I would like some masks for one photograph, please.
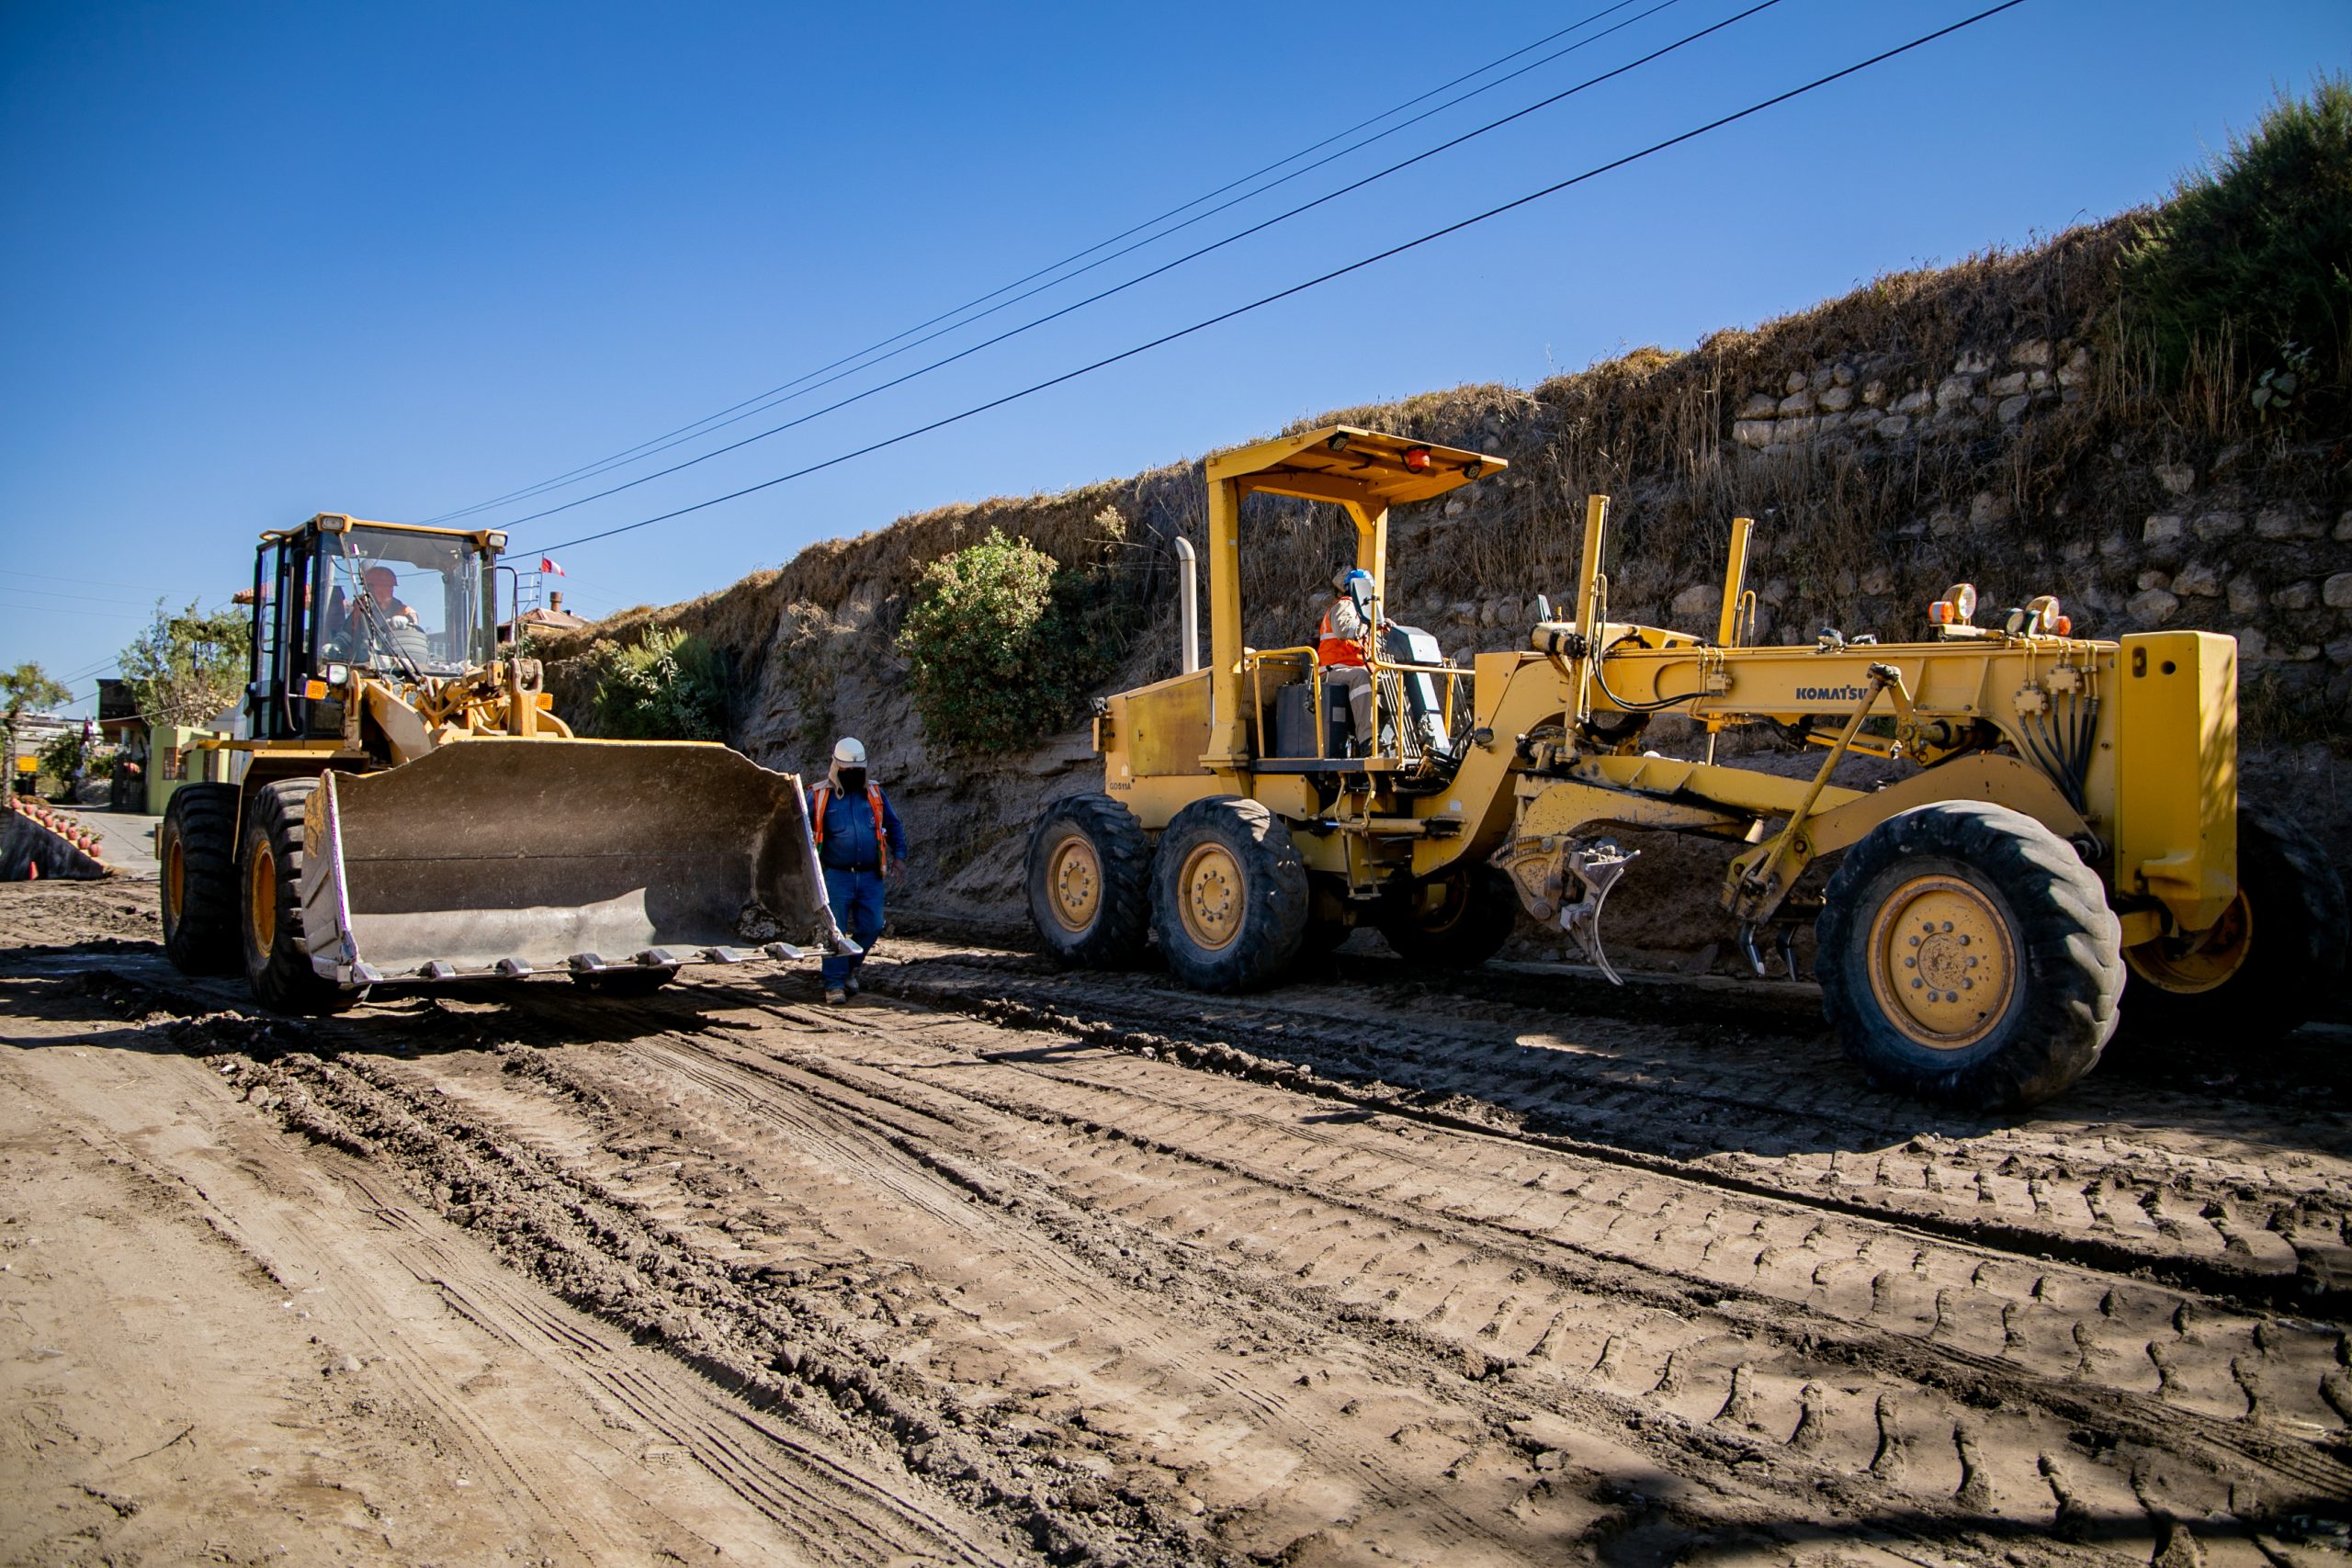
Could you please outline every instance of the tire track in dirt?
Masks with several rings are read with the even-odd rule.
[[[1157,1202],[1258,1267],[1319,1292],[1318,1273],[1337,1272],[1334,1333],[1362,1333],[1365,1321],[1458,1359],[1474,1351],[1485,1375],[1566,1385],[1638,1427],[1645,1414],[1704,1435],[1711,1455],[1727,1446],[1791,1452],[1918,1500],[2050,1529],[2071,1516],[2110,1518],[2148,1508],[2192,1517],[2255,1504],[2233,1495],[2226,1476],[2253,1460],[2278,1495],[2331,1497],[2352,1479],[2338,1464],[2261,1427],[2281,1417],[2261,1411],[2182,1437],[2199,1418],[2018,1379],[1982,1381],[1998,1360],[1945,1343],[1906,1366],[1905,1346],[1837,1331],[1839,1325],[1728,1313],[1679,1279],[1613,1287],[1579,1307],[1569,1295],[1594,1283],[1589,1259],[1562,1266],[1563,1244],[1521,1231],[1509,1252],[1457,1214],[1506,1198],[1504,1190],[1462,1193],[1458,1162],[1403,1159],[1404,1174],[1377,1172],[1373,1197],[1334,1201],[1323,1169],[1269,1173],[1226,1116],[1173,1142],[1138,1125],[1171,1112],[1115,1084],[1058,1085],[1125,1100],[1111,1120],[1082,1107],[1036,1105],[1038,1069],[1024,1066],[1011,1098],[934,1103],[955,1069],[934,1061],[899,1065],[922,1079],[915,1094],[885,1097],[919,1122],[900,1132],[915,1146],[936,1150],[944,1133],[972,1122],[974,1103],[1065,1130],[1056,1158],[1026,1167],[1052,1189],[1082,1191],[1088,1208],[1119,1216]],[[849,1087],[828,1054],[793,1058],[785,1087],[769,1041],[717,1046],[707,1032],[632,1044],[656,1084],[683,1077],[758,1108],[798,1136],[836,1137],[833,1128],[876,1113],[869,1071]],[[1386,1229],[1371,1255],[1335,1258],[1333,1235],[1369,1223]],[[1437,1215],[1389,1194],[1416,1182],[1449,1195]],[[2212,1446],[2194,1484],[2164,1463],[2201,1444]],[[1232,1095],[1242,1086],[1163,1067],[1172,1084]],[[563,1077],[602,1077],[581,1057],[552,1058]],[[1202,1167],[1240,1179],[1224,1194],[1200,1188]],[[2107,1351],[2074,1338],[2074,1374]],[[2083,1419],[2109,1430],[2085,1452],[2073,1429]],[[1147,1152],[1181,1173],[1132,1169]],[[1628,1315],[1633,1319],[1594,1337],[1590,1322]],[[1332,1149],[1329,1136],[1303,1139],[1316,1156]],[[2014,1414],[2017,1403],[2041,1404],[2040,1420]],[[1543,1289],[1527,1289],[1530,1264],[1542,1270]],[[1525,1206],[1522,1196],[1504,1202],[1504,1219]],[[1111,1060],[1110,1071],[1132,1073],[1137,1063]],[[1275,1129],[1262,1108],[1257,1138]],[[1273,1294],[1295,1307],[1289,1284]]]
[[[1857,1344],[1831,1352],[1842,1360],[1901,1363],[1906,1374],[1954,1387],[1971,1404],[2041,1400],[2066,1418],[2133,1427],[2158,1443],[2177,1438],[2184,1419],[2224,1452],[2244,1452],[2302,1478],[2322,1497],[2352,1479],[2352,1473],[2323,1457],[2314,1466],[2301,1438],[2341,1427],[2341,1418],[2321,1399],[2319,1384],[2335,1368],[2339,1340],[2332,1331],[2290,1330],[2276,1323],[2239,1324],[2229,1334],[2205,1303],[2173,1298],[2120,1303],[2116,1284],[2078,1278],[2059,1283],[2052,1270],[2030,1280],[2030,1312],[2002,1312],[1976,1328],[1986,1345],[2028,1352],[2038,1337],[2064,1346],[2046,1369],[2063,1396],[2054,1400],[2026,1380],[1972,1382],[1968,1374],[1991,1371],[1999,1359],[1970,1348],[1946,1291],[1936,1292],[1925,1334],[1934,1337],[1934,1356],[1907,1355],[1902,1343]],[[1463,1139],[1445,1140],[1444,1157],[1363,1146],[1368,1137],[1396,1138],[1396,1132],[1370,1133],[1360,1126],[1300,1130],[1295,1105],[1271,1090],[1216,1084],[1202,1104],[1196,1075],[1161,1070],[1177,1100],[1136,1092],[1134,1062],[1094,1062],[1119,1081],[1055,1085],[1081,1091],[1058,1105],[1035,1079],[1060,1070],[1024,1063],[1025,1082],[1008,1096],[983,1093],[978,1098],[1012,1114],[1055,1117],[1088,1149],[1102,1140],[1154,1148],[1173,1158],[1236,1173],[1326,1206],[1340,1201],[1334,1191],[1370,1194],[1353,1201],[1379,1224],[1463,1225],[1472,1234],[1453,1237],[1483,1251],[1496,1247],[1487,1227],[1509,1229],[1519,1235],[1518,1259],[1560,1266],[1551,1250],[1568,1247],[1558,1233],[1576,1234],[1573,1213],[1589,1196],[1571,1190],[1546,1213],[1527,1213],[1530,1178],[1482,1184],[1465,1166]],[[2148,1382],[2165,1396],[2162,1404],[2110,1385],[2122,1397],[2102,1402],[2079,1399],[2080,1389],[2099,1382],[2098,1367],[2148,1348],[2121,1319],[2186,1324],[2194,1309],[2196,1327],[2157,1347]],[[1756,1430],[1770,1429],[1764,1385],[1753,1376],[1742,1383],[1735,1371],[1712,1387],[1693,1379],[1691,1397],[1718,1418],[1732,1408]],[[1329,1220],[1319,1220],[1307,1233],[1321,1252],[1283,1257],[1286,1271],[1306,1280],[1347,1267],[1319,1237]],[[1611,1296],[1646,1294],[1671,1311],[1707,1307],[1709,1291],[1688,1292],[1653,1282],[1643,1292],[1611,1280]],[[1771,1332],[1819,1350],[1830,1336],[1828,1325],[1780,1315],[1778,1300],[1763,1300],[1779,1318]],[[1669,1226],[1617,1255],[1615,1261],[1655,1269],[1652,1259],[1679,1250]],[[1518,1339],[1557,1349],[1558,1331],[1570,1314],[1555,1309],[1547,1324],[1539,1318],[1518,1325]],[[1473,1314],[1466,1320],[1480,1324],[1466,1348],[1518,1343],[1504,1318]],[[2190,1378],[2200,1373],[2222,1389],[2222,1418],[2196,1414]],[[1882,1270],[1864,1294],[1867,1303],[1882,1304],[1892,1292]],[[1657,1371],[1659,1383],[1678,1381],[1671,1348]],[[2251,1409],[2243,1389],[2249,1385],[2277,1391]],[[1788,1405],[1786,1431],[1800,1426],[1806,1410],[1802,1401]],[[1434,1215],[1410,1195],[1416,1189],[1440,1196]],[[1254,1100],[1246,1116],[1215,1100]],[[924,1064],[925,1082],[938,1082],[942,1069]],[[1783,1214],[1781,1221],[1811,1225],[1810,1216]],[[2072,1314],[2057,1303],[2062,1293],[2075,1298]],[[2120,1325],[2124,1345],[2102,1343]],[[821,1064],[800,1061],[801,1072],[823,1072]],[[1350,1159],[1364,1168],[1342,1174],[1337,1168]],[[1525,1161],[1524,1152],[1503,1150],[1505,1160]],[[1189,1214],[1198,1195],[1189,1193],[1182,1205]],[[1960,1371],[1934,1365],[1939,1359],[1959,1363]],[[1633,1353],[1621,1336],[1618,1359]],[[1391,1195],[1408,1193],[1399,1211]],[[1998,1262],[1980,1256],[1962,1264]],[[1070,1171],[1051,1173],[1067,1184]],[[2281,1397],[2291,1385],[2300,1398]],[[1579,1265],[1565,1272],[1591,1274]]]
[[[1035,960],[919,956],[882,970],[876,981],[892,993],[1019,1025],[1065,1030],[1136,1051],[1179,1052],[1200,1065],[1274,1076],[1407,1115],[1508,1134],[1737,1190],[1905,1224],[1981,1245],[2155,1277],[2228,1298],[2311,1311],[2352,1305],[2352,1169],[2330,1117],[2312,1120],[2310,1149],[2282,1153],[2243,1137],[2192,1135],[2170,1127],[1956,1122],[1866,1091],[1830,1091],[1784,1063],[1713,1070],[1678,1057],[1628,1060],[1562,1043],[1555,1020],[1447,1018],[1430,1009],[1401,1018],[1362,1001],[1301,987],[1235,999],[1169,992],[1155,977],[1039,974]],[[1938,1126],[1887,1147],[1888,1126]]]
[[[1671,1548],[1872,1539],[1910,1560],[2037,1562],[2163,1546],[2186,1520],[2214,1563],[2264,1561],[2251,1530],[2352,1492],[2339,1410],[2327,1396],[2336,1332],[2153,1283],[1972,1244],[1880,1204],[1798,1202],[1705,1163],[1533,1133],[1490,1110],[1517,1090],[1505,1064],[1555,1055],[1442,1017],[1416,1019],[1417,1046],[1470,1043],[1469,1095],[1366,1072],[1342,1084],[1314,1059],[1362,1048],[1315,996],[1236,1002],[1153,992],[1049,1012],[1042,997],[987,993],[1014,969],[975,964],[946,1014],[884,1006],[825,1012],[778,1001],[796,983],[739,976],[619,1006],[548,985],[318,1025],[268,1025],[254,1057],[254,1020],[162,1024],[188,1048],[219,1050],[264,1107],[489,1240],[508,1264],[703,1375],[733,1421],[784,1420],[1004,1529],[1021,1552],[1164,1562],[1407,1544],[1448,1559],[1541,1560],[1567,1540]],[[1724,1094],[1713,1108],[1743,1133],[1781,1113]],[[1673,1084],[1625,1089],[1619,1115],[1655,1114]],[[439,1052],[385,1057],[387,1043],[428,1032]]]

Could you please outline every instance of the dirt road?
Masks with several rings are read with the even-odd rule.
[[[0,1178],[7,1562],[230,1561],[963,1562],[2342,1562],[2352,1495],[2352,1038],[2322,1028],[2271,1055],[2116,1056],[2064,1100],[2013,1125],[1952,1119],[1865,1091],[1840,1065],[1802,989],[1642,985],[1622,993],[1527,964],[1431,982],[1361,954],[1270,996],[1208,1001],[1150,974],[1069,978],[1019,954],[899,941],[854,1008],[818,1008],[811,976],[763,967],[613,1004],[557,983],[380,999],[323,1024],[257,1019],[230,985],[184,980],[161,961],[140,887],[0,888]]]

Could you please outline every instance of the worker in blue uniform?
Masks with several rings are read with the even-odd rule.
[[[827,783],[817,787],[810,801],[811,828],[818,848],[829,902],[838,926],[865,951],[855,955],[828,954],[821,963],[825,1001],[839,1005],[859,992],[858,971],[885,927],[885,881],[902,875],[906,847],[902,824],[879,786],[868,779],[866,750],[856,738],[842,738],[834,748]]]

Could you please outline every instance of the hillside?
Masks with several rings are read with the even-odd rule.
[[[1883,276],[1843,297],[1749,330],[1719,331],[1686,352],[1647,347],[1527,389],[1477,385],[1317,415],[1300,429],[1339,419],[1506,456],[1509,473],[1393,520],[1391,605],[1456,655],[1516,644],[1541,592],[1558,598],[1573,581],[1587,492],[1611,493],[1620,547],[1611,605],[1633,618],[1711,629],[1731,516],[1759,519],[1750,568],[1766,642],[1807,643],[1823,626],[1892,638],[1919,635],[1927,604],[1955,580],[1975,581],[1989,605],[2055,592],[2090,636],[2167,626],[2230,631],[2241,639],[2248,792],[2291,810],[2352,864],[2352,818],[2339,784],[2352,711],[2352,483],[2343,437],[2324,418],[2276,419],[2254,400],[2255,372],[2224,355],[2172,378],[2118,321],[2118,258],[2149,214],[2133,213],[2065,231],[2032,248]],[[730,672],[730,739],[769,765],[816,773],[835,732],[863,736],[924,850],[902,908],[972,922],[1018,922],[1022,839],[1042,800],[1098,784],[1082,729],[1047,738],[1023,756],[949,757],[925,744],[890,643],[923,564],[1001,528],[1098,576],[1129,607],[1136,631],[1116,687],[1175,671],[1173,538],[1202,536],[1202,469],[1196,458],[1059,493],[956,504],[808,548],[788,563],[685,604],[628,612],[544,649],[573,712],[584,645],[657,624],[705,638]],[[1253,644],[1294,642],[1312,622],[1320,581],[1349,547],[1334,509],[1258,502],[1245,552],[1245,605]],[[1674,881],[1651,859],[1652,930],[1638,873],[1612,908],[1634,945],[1692,949],[1722,934],[1656,885]]]

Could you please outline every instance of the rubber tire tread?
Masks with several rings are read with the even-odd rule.
[[[2237,825],[2240,882],[2247,892],[2256,943],[2237,973],[2205,992],[2171,992],[2133,972],[2126,987],[2123,1030],[2130,1039],[2226,1039],[2249,1042],[2277,1039],[2306,1022],[2335,990],[2346,960],[2347,898],[2345,885],[2324,848],[2300,824],[2273,811],[2240,805]],[[2288,934],[2284,942],[2275,937],[2283,912]]]
[[[617,999],[639,998],[651,995],[676,978],[680,972],[676,967],[638,967],[589,974],[574,973],[568,976],[572,984],[594,994]]]
[[[2107,905],[2103,885],[2070,845],[2038,820],[2012,809],[1983,802],[1948,802],[1916,807],[1880,824],[1848,852],[1826,890],[1826,905],[1816,921],[1816,967],[1825,1014],[1869,1081],[1882,1089],[1968,1111],[2021,1108],[2057,1095],[2091,1069],[2115,1030],[2125,974],[2118,919]],[[1872,919],[1884,896],[1904,878],[1932,873],[1961,875],[2005,905],[2020,964],[2022,987],[2007,1019],[1984,1040],[1962,1051],[1934,1054],[1912,1043],[1882,1015],[1871,991],[1866,948]]]
[[[1031,918],[1043,950],[1062,967],[1106,970],[1131,967],[1140,960],[1148,943],[1152,906],[1151,878],[1152,847],[1138,819],[1122,804],[1102,792],[1068,795],[1049,803],[1033,827],[1026,852],[1026,889]],[[1091,842],[1105,882],[1095,921],[1086,932],[1074,936],[1051,914],[1047,884],[1050,848],[1063,827],[1073,827]]]
[[[238,789],[232,784],[188,782],[173,793],[158,833],[158,914],[162,919],[170,843],[176,837],[182,848],[183,905],[176,925],[166,920],[164,945],[166,956],[180,972],[196,976],[238,973],[240,953],[237,863]]]
[[[238,930],[247,979],[254,996],[266,1009],[282,1013],[316,1016],[342,1011],[356,1001],[358,994],[316,974],[304,946],[299,888],[304,856],[303,812],[319,784],[315,777],[274,782],[257,791],[247,809],[240,856]],[[255,953],[251,942],[251,921],[245,906],[253,852],[266,841],[273,853],[277,882],[276,931],[268,953]]]
[[[1230,992],[1267,985],[1283,976],[1297,959],[1304,942],[1311,902],[1308,875],[1286,824],[1260,801],[1222,795],[1197,801],[1178,812],[1162,833],[1155,854],[1151,886],[1153,917],[1160,947],[1171,972],[1190,987],[1213,992]],[[1197,948],[1186,934],[1180,911],[1182,865],[1193,849],[1212,839],[1224,844],[1236,860],[1244,881],[1244,913],[1240,929],[1227,948],[1212,953]]]
[[[1401,911],[1382,915],[1378,929],[1402,961],[1416,967],[1453,970],[1475,968],[1497,954],[1514,931],[1521,901],[1510,876],[1496,867],[1481,864],[1467,868],[1470,883],[1467,905],[1451,926],[1438,932],[1423,929],[1407,906]]]

